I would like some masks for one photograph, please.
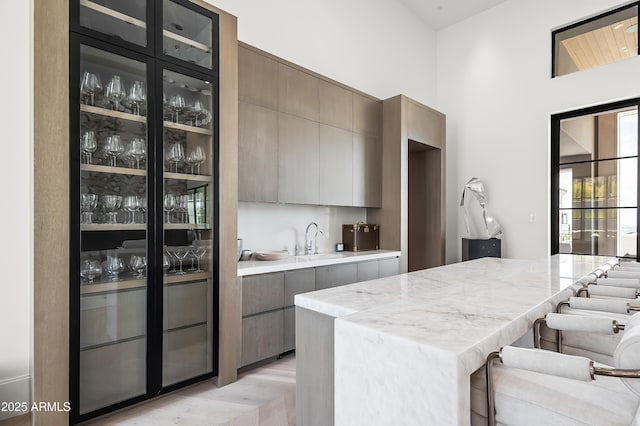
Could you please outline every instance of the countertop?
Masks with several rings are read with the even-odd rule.
[[[238,261],[237,276],[243,276],[308,268],[337,264],[386,259],[401,256],[401,251],[385,250],[371,250],[373,251],[323,253],[315,255],[295,256],[290,256],[285,259],[274,261],[262,261],[256,260],[242,261]]]

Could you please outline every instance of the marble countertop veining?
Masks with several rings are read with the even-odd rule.
[[[238,262],[237,275],[239,277],[243,276],[283,271],[346,263],[367,261],[370,260],[379,260],[389,258],[397,257],[401,255],[400,251],[386,250],[374,250],[370,251],[325,253],[316,255],[294,256],[289,256],[288,258],[274,261],[261,261],[257,260],[243,261]]]
[[[402,339],[435,350],[453,354],[460,360],[469,374],[482,365],[487,354],[496,348],[515,340],[527,331],[535,319],[551,311],[556,303],[574,294],[572,288],[577,280],[593,271],[611,258],[605,257],[557,255],[548,259],[538,260],[523,260],[486,258],[439,267],[295,296],[295,305],[335,317],[366,334],[387,340]]]

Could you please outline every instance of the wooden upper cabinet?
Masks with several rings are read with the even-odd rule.
[[[278,111],[290,114],[317,122],[319,118],[319,82],[318,78],[304,72],[280,63],[278,66]]]
[[[353,95],[353,132],[369,136],[379,138],[381,137],[382,111],[382,106],[381,102],[366,97],[355,93]]]
[[[278,63],[274,60],[251,50],[245,47],[239,47],[238,52],[238,56],[239,100],[268,108],[273,110],[277,110],[278,100]]]
[[[279,135],[278,182],[278,202],[305,204],[319,204],[319,123],[284,113],[279,113],[278,122]]]
[[[238,197],[238,201],[265,202],[278,202],[278,115],[276,111],[240,101],[239,106]]]
[[[356,133],[353,133],[353,166],[352,170],[353,192],[353,206],[364,207],[382,207],[382,148],[380,139]]]
[[[319,200],[322,205],[353,206],[353,183],[352,168],[353,164],[352,135],[351,131],[341,129],[336,127],[320,124],[319,165],[320,180],[319,183]]]
[[[328,82],[319,80],[319,123],[324,124],[351,131],[353,123],[353,96],[352,92],[344,88]]]
[[[407,131],[407,135],[408,139],[441,149],[444,149],[445,139],[445,115],[424,105],[420,105],[408,100],[407,103],[407,117],[408,122]]]

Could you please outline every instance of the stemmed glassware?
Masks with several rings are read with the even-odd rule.
[[[178,164],[185,159],[184,148],[182,144],[178,142],[170,144],[168,151],[166,155],[167,159],[170,163],[174,163],[174,170],[177,174],[178,170]]]
[[[188,203],[189,195],[176,195],[175,198],[175,206],[174,210],[176,213],[178,223],[188,223]]]
[[[200,174],[200,167],[202,163],[206,160],[206,155],[202,146],[198,145],[196,147],[194,151],[194,159],[196,163],[196,174]]]
[[[120,103],[126,96],[126,90],[120,76],[118,75],[114,75],[107,85],[105,91],[105,96],[112,105],[113,106],[113,110],[118,111],[120,110]]]
[[[106,138],[104,149],[105,152],[109,158],[109,165],[113,167],[117,167],[117,158],[123,153],[125,149],[123,144],[119,135],[113,134]]]
[[[117,213],[120,208],[122,200],[122,196],[114,195],[103,195],[102,198],[102,204],[106,211],[107,219],[107,224],[117,224]]]
[[[175,209],[176,203],[176,198],[174,194],[165,194],[164,198],[163,209],[164,210],[166,215],[166,219],[165,223],[169,224],[170,222],[171,224],[170,216],[171,212]]]
[[[129,265],[132,271],[137,272],[136,279],[144,279],[144,271],[147,265],[146,258],[147,257],[143,256],[133,255],[130,260]]]
[[[208,111],[206,109],[203,102],[199,99],[195,99],[192,109],[194,118],[195,118],[195,126],[198,127],[203,123],[199,122],[199,118],[205,116]]]
[[[181,94],[177,94],[172,96],[169,100],[169,104],[170,108],[174,111],[175,115],[174,123],[179,123],[179,113],[186,108],[186,102],[184,98]]]
[[[95,104],[95,94],[102,89],[102,84],[99,75],[89,72],[85,71],[82,79],[80,88],[83,98],[89,97],[89,105],[94,106]]]
[[[89,259],[85,259],[80,266],[80,276],[88,281],[88,284],[93,284],[93,280],[98,277],[102,274],[102,266],[98,260]]]
[[[138,209],[138,197],[134,195],[124,196],[122,203],[122,209],[127,213],[127,217],[124,223],[131,224],[135,224],[135,213]]]
[[[192,251],[197,260],[197,268],[194,272],[201,272],[205,271],[201,268],[201,260],[207,252],[207,247],[205,246],[199,246],[193,250]]]
[[[140,110],[141,105],[146,101],[146,94],[143,82],[137,80],[133,82],[129,92],[128,101],[135,107],[133,112],[137,115],[141,115]]]
[[[86,131],[82,134],[80,142],[83,155],[83,159],[86,164],[92,164],[92,154],[96,151],[97,147],[97,143],[96,136],[94,131],[90,130],[91,131]]]
[[[190,252],[189,248],[185,247],[174,247],[173,252],[174,256],[178,259],[179,263],[179,270],[175,273],[178,275],[186,274],[186,273],[183,269],[183,262],[186,257],[189,253]]]
[[[167,273],[169,268],[170,268],[171,264],[170,258],[166,251],[163,254],[163,267],[164,273]]]
[[[105,265],[105,269],[110,277],[111,281],[120,281],[119,275],[124,269],[124,262],[120,257],[116,256],[108,256]]]
[[[137,211],[140,212],[140,220],[136,222],[138,223],[145,223],[147,204],[146,196],[138,196],[137,199]]]
[[[145,159],[147,151],[146,150],[146,141],[141,138],[134,138],[130,144],[129,152],[131,157],[136,163],[136,169],[140,169],[140,161]]]
[[[196,157],[195,151],[191,151],[187,153],[185,160],[184,160],[186,164],[190,166],[190,173],[194,175],[195,166],[198,162],[198,161]]]
[[[97,194],[89,193],[82,193],[80,201],[81,207],[81,224],[92,224],[92,219],[93,211],[97,208],[98,198]]]

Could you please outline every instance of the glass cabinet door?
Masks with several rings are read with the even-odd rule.
[[[164,161],[163,186],[164,273],[163,288],[163,387],[212,372],[213,306],[213,238],[214,208],[213,197],[214,179],[213,106],[213,90],[211,82],[163,69],[163,143],[162,148]]]
[[[86,45],[79,45],[79,138],[78,147],[80,160],[78,186],[72,193],[79,197],[78,219],[80,252],[77,275],[79,282],[79,415],[90,412],[146,393],[147,311],[147,125],[147,64]]]
[[[114,38],[118,39],[143,47],[147,46],[147,0],[79,0],[80,5],[79,18],[79,22],[82,27],[90,29]]]
[[[197,12],[180,4],[176,1],[170,0],[163,0],[162,52],[166,55],[210,70],[214,67],[213,55],[214,44],[213,33],[216,16]]]

